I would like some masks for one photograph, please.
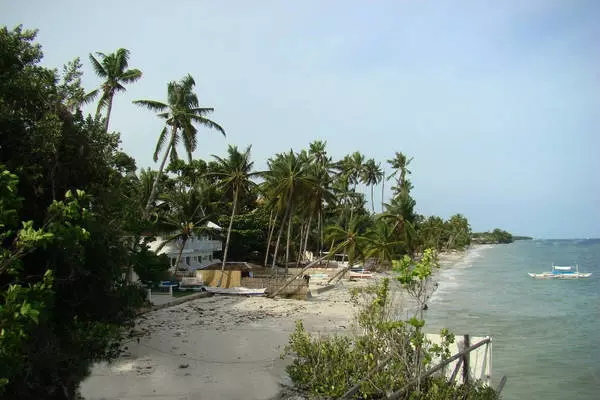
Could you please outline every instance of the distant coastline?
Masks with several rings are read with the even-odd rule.
[[[471,244],[505,244],[512,243],[518,240],[531,240],[534,238],[527,236],[521,236],[513,235],[507,231],[497,228],[492,231],[484,232],[475,232],[471,234]]]

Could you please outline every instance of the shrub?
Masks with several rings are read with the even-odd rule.
[[[498,398],[494,390],[478,382],[467,385],[458,385],[449,381],[443,376],[418,379],[435,359],[445,359],[450,356],[449,347],[455,337],[445,329],[441,330],[442,345],[435,345],[428,341],[422,331],[424,321],[414,317],[406,321],[397,320],[397,303],[393,301],[395,292],[391,288],[390,279],[384,279],[381,283],[361,290],[354,289],[352,297],[358,309],[355,319],[355,333],[350,335],[333,335],[323,337],[307,333],[301,321],[297,321],[295,331],[291,334],[281,358],[292,357],[292,362],[287,366],[287,371],[295,386],[312,397],[339,398],[356,384],[360,383],[358,390],[353,394],[353,398],[370,399],[385,398],[415,379],[419,382],[399,398],[406,399],[436,400],[441,399],[467,399],[490,400]],[[408,285],[408,275],[414,275],[416,280],[428,278],[426,265],[416,265],[410,269],[405,262],[405,267],[398,280]],[[422,263],[435,263],[435,256],[429,253]]]

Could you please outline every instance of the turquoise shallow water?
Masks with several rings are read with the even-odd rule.
[[[483,246],[472,249],[461,262],[440,272],[439,287],[430,300],[430,307],[426,314],[428,331],[433,332],[444,326],[456,333],[493,337],[493,354],[492,377],[495,386],[503,375],[509,376],[502,397],[507,400],[518,399],[600,399],[600,240],[537,240],[533,241],[519,241],[509,245]],[[579,280],[533,280],[526,273],[549,271],[553,262],[558,265],[579,264],[579,271],[594,273],[590,278]]]

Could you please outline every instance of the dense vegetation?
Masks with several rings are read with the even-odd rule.
[[[440,332],[441,344],[433,344],[425,335],[422,306],[413,318],[401,321],[396,317],[403,313],[396,309],[395,293],[398,289],[393,280],[385,279],[379,284],[362,290],[356,289],[353,294],[354,302],[359,306],[355,321],[356,328],[353,334],[324,336],[311,334],[305,331],[301,321],[297,322],[296,329],[290,336],[289,342],[281,358],[292,358],[287,370],[296,387],[311,396],[320,398],[403,399],[470,399],[491,400],[499,398],[494,390],[476,381],[467,385],[459,385],[442,375],[429,373],[437,364],[451,356],[449,347],[454,341],[454,336],[444,329]],[[434,269],[439,266],[434,252],[427,250],[419,262],[414,262],[406,256],[394,270],[398,274],[396,279],[419,306],[423,305],[430,294],[430,280]]]
[[[482,244],[505,244],[514,242],[516,240],[531,240],[531,237],[523,236],[514,236],[508,232],[497,228],[492,231],[472,233],[471,235],[471,239],[473,243]]]
[[[61,72],[41,66],[42,52],[31,30],[0,28],[0,233],[3,245],[0,261],[0,391],[3,398],[75,398],[78,384],[86,377],[93,362],[117,357],[123,332],[145,300],[143,290],[131,280],[133,270],[144,280],[157,281],[165,276],[169,261],[148,251],[148,241],[157,235],[184,243],[196,234],[208,231],[207,222],[212,220],[227,228],[221,233],[226,244],[222,259],[249,259],[275,267],[306,263],[307,253],[344,252],[352,263],[367,261],[385,269],[404,255],[415,256],[428,249],[461,249],[470,243],[471,231],[467,219],[459,213],[447,219],[418,215],[411,193],[410,159],[399,151],[387,162],[393,172],[385,177],[380,163],[357,152],[335,160],[328,154],[325,141],[311,142],[308,149],[281,152],[268,159],[266,171],[255,171],[250,150],[230,146],[225,155],[206,160],[194,159],[200,126],[225,134],[225,129],[208,117],[213,108],[200,106],[191,76],[167,83],[166,101],[139,100],[134,103],[157,113],[165,127],[158,133],[154,160],[160,162],[157,170],[136,168],[135,160],[120,149],[120,134],[108,130],[114,97],[142,77],[142,71],[128,66],[129,50],[90,54],[90,61],[101,82],[96,90],[88,92],[81,86],[82,64],[78,58],[66,64]],[[392,198],[377,208],[372,199],[375,185],[392,184]],[[84,115],[84,105],[96,101],[93,114]],[[360,189],[363,184],[370,193],[370,205]],[[185,161],[179,158],[180,146],[186,153]]]

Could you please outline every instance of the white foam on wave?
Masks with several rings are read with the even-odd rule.
[[[483,256],[484,252],[493,247],[493,245],[481,245],[469,249],[463,257],[455,262],[444,267],[434,279],[439,284],[429,300],[430,303],[438,303],[444,301],[448,294],[455,293],[458,288],[464,284],[464,280],[467,272],[465,271],[473,266],[473,261]]]

